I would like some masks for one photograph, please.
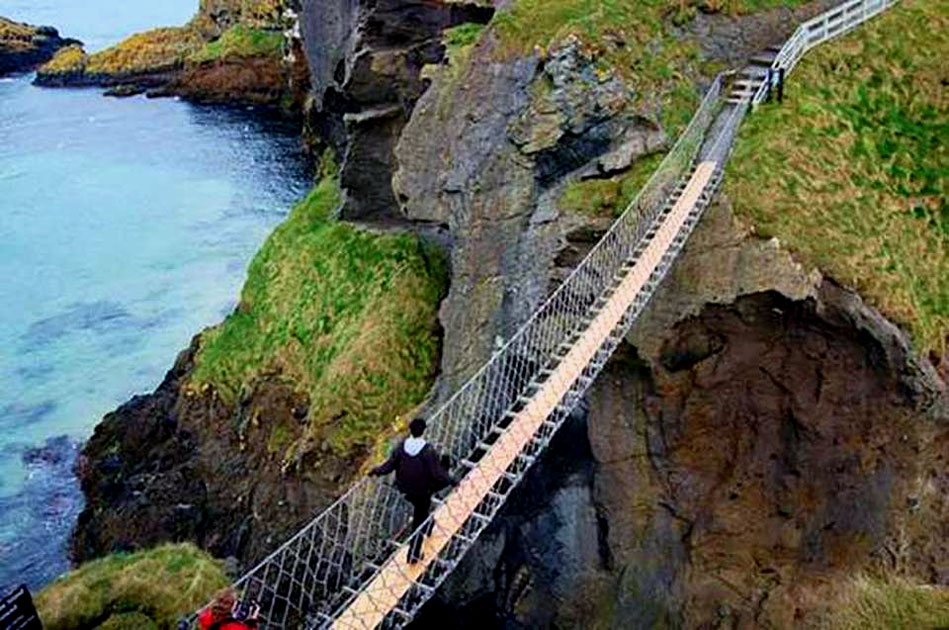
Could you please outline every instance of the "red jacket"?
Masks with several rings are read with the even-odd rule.
[[[201,630],[252,630],[257,628],[257,620],[247,620],[243,622],[232,619],[227,619],[221,622],[215,623],[211,609],[207,608],[199,613],[198,620]]]

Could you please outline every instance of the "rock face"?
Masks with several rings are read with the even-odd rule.
[[[300,24],[311,69],[313,100],[308,122],[317,147],[331,145],[340,157],[340,175],[345,197],[342,212],[344,218],[385,222],[399,218],[390,182],[394,166],[393,148],[416,102],[426,87],[420,72],[426,64],[439,63],[446,54],[441,35],[445,28],[465,22],[487,22],[494,10],[474,2],[452,2],[437,0],[304,0]]]
[[[16,22],[0,17],[0,76],[15,72],[26,72],[47,61],[62,47],[80,44],[79,40],[61,38],[55,28],[48,26],[34,26]]]
[[[627,169],[634,161],[665,147],[668,139],[658,121],[628,109],[630,94],[618,78],[596,73],[596,55],[572,38],[550,52],[546,60],[530,57],[508,62],[494,61],[495,38],[489,31],[464,70],[440,67],[430,88],[419,102],[395,150],[399,167],[393,183],[405,216],[413,221],[446,226],[452,237],[452,283],[441,316],[446,330],[442,378],[443,391],[451,391],[524,322],[611,221],[559,211],[558,201],[568,178],[609,174]]]

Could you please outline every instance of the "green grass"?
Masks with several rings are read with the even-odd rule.
[[[327,442],[338,455],[349,455],[357,448],[372,448],[380,433],[389,429],[395,418],[412,410],[425,397],[435,377],[440,348],[436,311],[446,289],[447,271],[440,255],[413,236],[404,234],[372,234],[331,217],[340,200],[337,180],[329,175],[293,210],[287,220],[277,228],[251,262],[238,309],[221,325],[205,332],[192,379],[192,387],[214,386],[226,401],[233,402],[259,378],[276,374],[310,397],[309,414],[304,432],[292,441],[287,428],[274,429],[267,447],[276,450],[289,444],[285,455],[287,462]]]
[[[50,60],[39,69],[40,74],[68,74],[80,72],[84,69],[87,60],[87,56],[81,46],[77,45],[71,45],[59,49]]]
[[[838,603],[821,626],[827,630],[932,630],[949,627],[949,589],[945,588],[919,586],[902,580],[861,577],[854,581],[842,602]]]
[[[132,554],[117,554],[90,562],[62,576],[41,591],[34,599],[45,630],[68,630],[99,627],[110,630],[123,630],[127,628],[174,628],[180,616],[189,614],[207,602],[220,589],[229,584],[221,563],[190,544],[168,544],[148,551]]]
[[[946,97],[945,61],[949,56],[949,0],[908,0],[843,39],[812,51],[790,78],[786,103],[764,107],[742,129],[725,184],[737,213],[754,224],[761,235],[778,237],[806,263],[820,268],[835,279],[859,290],[865,298],[910,331],[920,351],[944,354],[949,327],[949,121],[949,102]]]
[[[252,28],[241,24],[236,24],[223,33],[220,38],[208,43],[190,55],[188,60],[193,63],[202,63],[233,58],[240,58],[282,56],[284,38],[282,32]]]
[[[454,51],[463,48],[471,46],[476,43],[484,29],[484,25],[476,23],[466,23],[444,30],[443,40],[449,52],[449,56]]]
[[[559,207],[563,210],[576,213],[597,216],[617,217],[624,211],[658,166],[662,159],[663,154],[654,154],[635,162],[629,170],[622,174],[606,179],[592,179],[580,181],[573,181],[568,184],[559,202]]]

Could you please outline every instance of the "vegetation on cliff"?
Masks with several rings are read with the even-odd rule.
[[[133,35],[114,46],[92,55],[86,55],[78,45],[61,50],[52,60],[40,69],[43,75],[69,74],[83,72],[89,75],[130,76],[179,68],[188,63],[199,64],[233,58],[268,57],[282,58],[283,32],[259,29],[237,24],[228,29],[220,37],[209,42],[204,39],[198,30],[190,26],[160,28]]]
[[[811,51],[791,78],[786,102],[764,107],[743,126],[725,184],[738,214],[751,221],[762,236],[779,238],[808,264],[855,288],[889,317],[909,329],[921,350],[944,354],[949,327],[949,132],[949,103],[945,96],[945,60],[949,55],[949,0],[909,0],[844,38]]]
[[[860,577],[846,588],[842,601],[837,603],[822,625],[827,630],[914,630],[922,628],[949,628],[949,588],[922,586],[894,578],[889,579]]]
[[[55,75],[69,74],[82,71],[88,58],[81,46],[77,45],[71,45],[61,49],[41,68],[41,72],[47,73]]]
[[[611,178],[599,179],[575,180],[568,183],[559,202],[559,207],[564,210],[580,214],[591,214],[595,216],[606,216],[617,217],[623,212],[639,191],[647,182],[661,162],[665,154],[657,153],[635,162],[627,172]]]
[[[26,44],[30,42],[36,33],[36,29],[26,24],[16,22],[0,16],[0,39],[6,44],[7,42],[12,43],[17,42]]]
[[[133,35],[115,46],[89,56],[85,69],[90,74],[134,74],[178,67],[192,51],[203,42],[200,36],[195,30],[188,27],[167,27],[156,29]]]
[[[183,26],[158,28],[133,35],[105,50],[89,55],[78,47],[63,51],[39,70],[38,82],[46,84],[96,83],[111,84],[127,82],[135,85],[137,78],[149,78],[151,86],[169,79],[170,73],[185,70],[193,71],[205,64],[236,59],[265,59],[276,65],[268,73],[281,75],[284,43],[282,15],[283,3],[279,0],[203,0],[195,17]]]
[[[232,58],[263,57],[281,57],[284,40],[283,34],[278,31],[258,29],[239,24],[233,26],[223,33],[220,38],[206,44],[201,48],[191,53],[188,58],[188,62],[203,63]]]
[[[322,445],[344,456],[355,447],[370,447],[400,414],[409,413],[429,391],[436,372],[440,346],[436,312],[446,287],[446,270],[440,255],[411,234],[372,234],[332,217],[341,200],[336,176],[328,175],[273,233],[251,263],[239,306],[223,324],[204,333],[191,386],[213,385],[227,401],[235,402],[259,377],[278,375],[309,395],[308,421],[301,435],[286,427],[276,429],[270,440],[271,451],[284,450],[288,461]]]
[[[181,615],[189,614],[207,602],[215,592],[230,583],[221,563],[190,544],[168,544],[143,552],[131,554],[116,554],[92,561],[62,576],[38,594],[35,603],[46,630],[72,630],[76,628],[100,628],[114,630],[126,628],[174,628]]]

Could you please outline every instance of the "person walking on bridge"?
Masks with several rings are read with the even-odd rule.
[[[448,473],[442,465],[435,449],[422,437],[427,426],[424,418],[416,418],[410,424],[410,435],[395,448],[387,461],[371,470],[369,476],[382,476],[394,471],[396,475],[396,486],[413,506],[412,532],[416,532],[425,522],[430,512],[432,496],[439,491],[457,483]],[[407,562],[414,564],[422,558],[422,545],[424,538],[429,532],[420,532],[411,539]]]

